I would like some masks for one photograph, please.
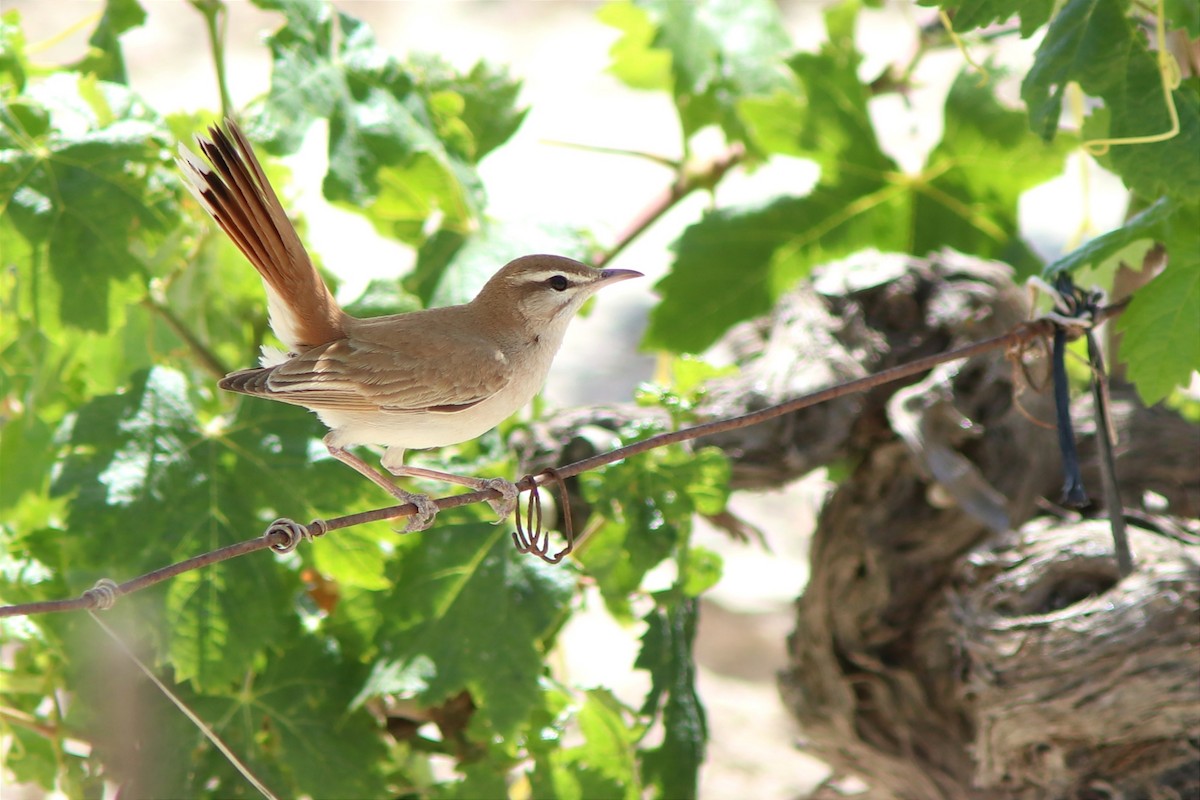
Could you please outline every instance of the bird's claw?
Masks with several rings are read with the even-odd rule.
[[[509,517],[517,510],[519,491],[515,483],[501,478],[493,478],[483,481],[482,488],[493,489],[501,494],[501,498],[491,499],[486,501],[498,517],[494,524],[504,524]]]
[[[422,531],[431,527],[438,513],[439,509],[435,502],[426,494],[405,493],[399,498],[417,507],[417,513],[409,517],[406,525],[402,532],[409,533]]]

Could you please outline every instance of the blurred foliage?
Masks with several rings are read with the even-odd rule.
[[[555,568],[521,555],[478,506],[444,512],[436,532],[402,537],[382,523],[340,531],[283,558],[236,558],[125,599],[111,614],[132,646],[280,797],[694,797],[707,736],[692,654],[700,596],[721,577],[720,557],[692,543],[692,516],[723,510],[730,470],[718,450],[669,447],[582,476],[581,489],[594,510],[579,557]],[[219,116],[209,108],[165,116],[141,101],[126,72],[120,37],[147,17],[137,0],[108,0],[82,60],[51,68],[32,63],[17,11],[0,14],[0,594],[6,604],[76,596],[102,577],[121,579],[256,535],[276,515],[329,517],[382,502],[377,489],[320,453],[320,424],[301,409],[215,393],[216,376],[252,362],[268,327],[259,279],[184,192],[172,150]],[[904,173],[885,149],[868,105],[877,93],[904,92],[904,65],[887,76],[865,76],[855,41],[857,3],[829,8],[826,41],[814,52],[796,52],[770,0],[615,1],[597,15],[617,31],[610,72],[633,89],[666,92],[676,104],[685,172],[696,135],[711,130],[744,149],[747,168],[769,170],[779,157],[807,158],[821,169],[815,188],[743,206],[716,206],[681,233],[646,343],[679,355],[703,350],[734,324],[763,312],[816,265],[868,247],[922,254],[946,246],[1010,262],[1022,275],[1105,268],[1140,242],[1163,242],[1170,264],[1140,292],[1121,323],[1129,372],[1148,401],[1164,397],[1200,364],[1200,230],[1197,79],[1167,85],[1181,128],[1172,139],[1112,146],[1100,161],[1125,181],[1141,214],[1046,266],[1017,230],[1017,201],[1022,192],[1057,175],[1082,139],[1142,136],[1169,128],[1161,70],[1141,31],[1147,12],[1119,0],[941,2],[961,34],[1017,16],[1016,36],[1047,30],[1021,92],[1029,111],[1011,108],[973,75],[961,75],[945,99],[943,135],[916,173]],[[273,66],[270,92],[237,116],[265,153],[292,154],[314,121],[330,123],[325,196],[416,251],[416,269],[400,283],[375,281],[350,308],[363,316],[463,300],[480,277],[511,256],[536,248],[581,256],[595,247],[586,227],[489,218],[478,162],[514,135],[524,118],[519,81],[494,64],[458,70],[433,55],[399,57],[382,49],[365,23],[321,0],[254,0],[280,19],[266,43]],[[185,718],[153,695],[143,770],[133,771],[103,710],[112,700],[89,619],[69,615],[4,620],[11,661],[0,675],[9,774],[71,796],[98,796],[106,780],[145,796],[242,797],[255,792]],[[643,631],[636,667],[650,676],[642,702],[626,705],[607,688],[573,686],[548,665],[559,633],[582,603],[584,585],[594,585],[615,618]],[[646,388],[639,401],[667,409],[674,425],[688,425],[701,383],[717,373],[695,359],[674,358],[669,386]],[[503,438],[512,426],[437,455],[442,464],[480,474],[509,474],[515,468]],[[1102,100],[1075,134],[1058,128],[1067,83]],[[1193,3],[1166,2],[1166,28],[1198,29]],[[288,176],[275,159],[264,159],[272,180],[286,188]],[[455,777],[438,780],[431,764],[449,757]],[[630,443],[660,430],[637,427],[616,434]],[[926,35],[921,52],[950,41]]]

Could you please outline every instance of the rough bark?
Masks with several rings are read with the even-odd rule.
[[[1166,409],[1144,409],[1128,389],[1114,389],[1118,476],[1126,509],[1136,516],[1129,534],[1137,569],[1119,581],[1106,521],[1052,513],[1062,482],[1054,430],[1034,423],[1053,421],[1049,395],[1024,386],[1046,366],[1025,354],[1026,371],[999,353],[936,369],[908,385],[894,385],[705,440],[731,456],[735,487],[775,487],[825,464],[854,465],[829,498],[812,539],[810,582],[798,602],[789,669],[780,677],[783,699],[805,730],[808,748],[840,770],[867,780],[873,798],[1029,800],[1036,798],[1155,798],[1200,796],[1200,517],[1200,428]],[[946,252],[931,261],[873,255],[829,267],[811,284],[784,298],[770,316],[733,330],[725,343],[743,367],[737,376],[712,382],[700,417],[726,418],[784,401],[807,391],[1006,331],[1029,313],[1007,267]],[[605,433],[646,415],[645,409],[586,409],[531,431],[526,462],[533,469],[606,448]],[[1088,487],[1099,494],[1089,397],[1073,405]],[[777,521],[783,537],[792,521]]]

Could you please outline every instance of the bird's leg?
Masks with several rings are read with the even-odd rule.
[[[407,492],[398,487],[383,474],[349,451],[330,443],[327,436],[324,442],[331,456],[350,467],[382,488],[394,497],[404,502],[413,504],[417,509],[418,513],[410,518],[405,528],[405,532],[413,532],[427,529],[432,523],[438,512],[438,508],[428,495]]]
[[[468,487],[477,490],[493,489],[502,494],[500,498],[486,500],[498,517],[496,524],[502,524],[515,511],[519,492],[515,483],[501,478],[486,479],[459,475],[430,469],[401,465],[397,467],[388,467],[389,472],[396,476],[425,478]]]
[[[516,510],[519,491],[515,483],[501,478],[485,479],[459,475],[425,468],[405,466],[402,462],[402,452],[399,459],[390,448],[382,460],[383,466],[391,473],[396,476],[425,478],[464,486],[477,490],[493,489],[502,494],[500,498],[486,500],[498,517],[496,524],[502,524]]]

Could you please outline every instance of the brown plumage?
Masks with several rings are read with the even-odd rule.
[[[596,270],[568,258],[550,255],[523,256],[500,268],[470,303],[369,319],[353,318],[340,308],[314,266],[243,133],[228,119],[225,130],[214,126],[197,143],[208,164],[180,146],[181,164],[198,200],[262,276],[266,288],[271,327],[289,352],[264,355],[263,366],[233,372],[219,382],[220,388],[310,408],[331,430],[324,440],[331,454],[401,499],[417,504],[426,525],[436,510],[426,498],[405,492],[345,448],[365,443],[387,446],[382,464],[395,475],[420,474],[479,488],[497,488],[509,508],[516,496],[513,484],[404,467],[403,450],[453,444],[477,437],[526,404],[541,387],[570,320],[587,298],[603,286],[641,274],[628,270]]]

